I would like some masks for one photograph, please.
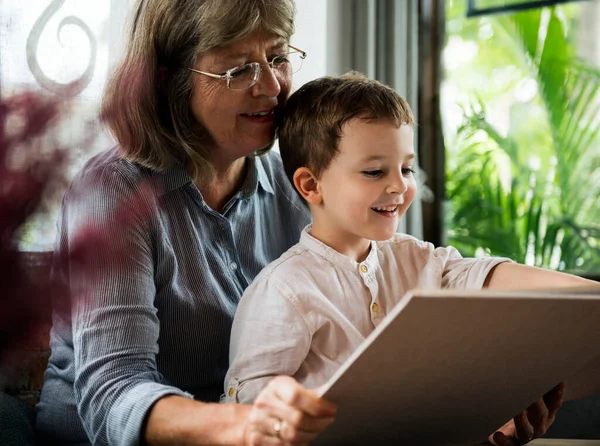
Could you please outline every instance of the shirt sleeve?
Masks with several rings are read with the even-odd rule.
[[[247,289],[241,300],[235,315],[231,334],[230,353],[230,366],[225,379],[225,392],[221,400],[227,402],[251,403],[274,376],[281,375],[294,376],[307,356],[311,345],[312,333],[305,315],[299,303],[284,285],[275,278],[259,277]]]
[[[131,446],[139,444],[144,420],[150,408],[161,397],[171,394],[192,397],[179,389],[164,384],[156,365],[160,324],[154,302],[156,292],[154,280],[151,211],[153,205],[148,197],[143,195],[139,184],[114,169],[105,168],[101,172],[95,171],[86,174],[76,182],[63,201],[61,233],[59,252],[66,261],[68,285],[75,302],[72,312],[75,367],[74,388],[78,412],[90,441],[95,445],[116,445]]]
[[[482,289],[487,276],[496,265],[506,262],[513,262],[510,259],[497,257],[465,258],[454,247],[451,246],[447,247],[439,247],[434,250],[434,257],[442,262],[442,287],[447,288],[470,289]]]

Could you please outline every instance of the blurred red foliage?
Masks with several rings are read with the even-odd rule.
[[[32,278],[16,247],[19,231],[32,215],[43,210],[44,197],[65,184],[68,153],[52,137],[51,130],[58,121],[62,106],[58,99],[27,91],[7,98],[0,99],[0,312],[0,363],[13,345],[29,341],[33,337],[39,335],[37,331],[40,325],[49,320],[53,296],[59,295],[58,285],[50,283],[49,277]]]
[[[52,132],[64,111],[64,101],[36,93],[24,93],[0,100],[0,364],[11,360],[11,355],[21,346],[36,342],[42,330],[46,330],[53,309],[67,315],[75,299],[80,300],[83,296],[70,296],[68,285],[46,275],[34,277],[31,273],[31,266],[21,260],[25,257],[18,252],[17,241],[20,229],[35,213],[44,211],[44,198],[61,190],[66,186],[69,157],[74,151],[60,145],[53,137]],[[106,266],[113,267],[121,261],[131,261],[131,255],[110,240],[115,235],[103,232],[92,220],[77,228],[77,238],[66,254],[72,281],[75,274],[79,283],[93,283],[93,277],[102,273]],[[154,204],[151,184],[144,184],[129,197],[125,197],[116,205],[110,218],[120,227],[124,228],[148,216]],[[78,190],[77,194],[85,194],[90,191]]]

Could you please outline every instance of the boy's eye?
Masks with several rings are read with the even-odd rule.
[[[407,167],[403,167],[402,170],[402,174],[406,176],[414,175],[415,171],[413,168]]]
[[[368,170],[361,172],[366,176],[372,178],[378,178],[383,175],[383,171],[381,170]]]

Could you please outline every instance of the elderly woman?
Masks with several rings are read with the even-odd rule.
[[[75,179],[62,204],[56,250],[56,272],[68,282],[78,301],[71,317],[56,313],[51,338],[52,352],[38,409],[37,428],[44,441],[61,444],[92,443],[97,445],[170,444],[277,444],[282,441],[305,443],[330,424],[336,409],[287,377],[275,380],[253,406],[218,404],[227,367],[231,321],[241,294],[261,269],[297,241],[302,228],[309,222],[309,213],[286,179],[277,153],[265,153],[275,141],[275,117],[289,93],[293,74],[306,54],[288,45],[294,29],[294,0],[140,0],[124,57],[106,89],[103,114],[119,145],[89,162]],[[109,235],[90,260],[91,269],[75,270],[73,247],[92,227]],[[149,185],[151,196],[138,193]]]
[[[233,315],[242,293],[261,269],[293,245],[310,219],[308,211],[287,180],[277,154],[268,152],[275,137],[275,120],[289,92],[293,74],[306,54],[288,44],[293,31],[294,0],[139,0],[125,56],[105,91],[103,115],[119,146],[94,158],[81,171],[62,200],[54,275],[69,286],[73,300],[71,311],[56,311],[51,339],[52,352],[38,409],[37,428],[44,444],[132,445],[137,444],[306,444],[332,422],[336,408],[286,376],[273,379],[251,406],[218,403],[228,365],[228,346]],[[541,399],[533,406],[535,434],[543,433],[554,416],[556,403],[548,410]],[[526,419],[503,427],[511,442],[533,428]],[[561,400],[559,391],[551,400]]]

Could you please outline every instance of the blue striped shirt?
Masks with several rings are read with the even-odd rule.
[[[165,172],[155,172],[119,158],[114,149],[94,158],[84,167],[64,196],[58,223],[58,237],[55,255],[55,269],[67,282],[79,301],[71,319],[55,312],[51,337],[52,352],[38,409],[37,428],[39,433],[63,445],[89,441],[98,445],[132,445],[138,443],[144,418],[155,401],[165,395],[176,394],[210,402],[219,401],[228,364],[228,351],[232,319],[242,293],[260,270],[296,243],[302,230],[311,221],[308,210],[285,176],[279,155],[273,152],[261,157],[247,159],[247,173],[242,187],[220,212],[213,211],[205,202],[183,167],[178,165]],[[102,274],[74,274],[75,264],[65,260],[80,233],[91,228],[110,234],[110,249],[98,249],[88,267]],[[141,206],[130,206],[126,226],[114,214],[144,185],[151,184],[155,194]],[[112,249],[120,254],[118,262],[105,258]]]

